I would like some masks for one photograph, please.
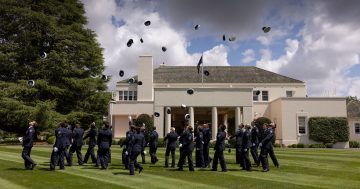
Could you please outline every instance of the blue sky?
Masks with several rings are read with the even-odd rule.
[[[360,1],[352,0],[345,1],[337,0],[328,1],[324,0],[305,1],[285,0],[264,1],[260,0],[245,1],[227,0],[184,0],[180,1],[152,0],[134,0],[124,1],[100,0],[96,1],[88,0],[83,0],[88,20],[88,27],[97,33],[99,42],[104,49],[104,53],[106,69],[105,73],[114,76],[110,84],[110,89],[114,87],[116,81],[122,79],[117,74],[120,69],[125,70],[125,78],[136,74],[138,56],[148,54],[153,55],[155,67],[164,62],[168,65],[196,65],[203,51],[206,66],[255,66],[304,81],[307,86],[309,96],[324,96],[330,89],[337,92],[331,96],[360,96],[360,63],[359,59],[360,49],[360,24],[357,19],[360,15]],[[222,34],[236,37],[235,41],[222,41]],[[264,26],[271,26],[271,32],[265,33],[260,29]],[[127,47],[126,42],[131,38],[135,43],[131,48]],[[153,23],[147,27],[142,24],[148,19]],[[166,46],[168,50],[164,52],[160,51],[162,46]],[[200,24],[200,29],[194,30],[195,24]],[[139,41],[140,37],[144,39],[143,45]]]

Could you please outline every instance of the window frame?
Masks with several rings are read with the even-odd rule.
[[[257,90],[256,90],[254,91],[253,92],[253,101],[254,101],[258,102],[259,100],[259,95],[256,95]],[[256,100],[255,98],[256,96]]]
[[[289,97],[290,98],[291,96],[292,98],[294,94],[292,93],[295,93],[291,90],[286,90],[286,97]],[[289,91],[291,94],[290,96],[288,94]]]
[[[360,136],[360,123],[356,122],[355,124],[354,122],[354,132],[355,134],[359,134]],[[358,127],[359,132],[356,132],[357,128]]]
[[[307,116],[305,115],[297,115],[297,134],[300,135],[307,135],[308,131],[307,124]],[[298,118],[304,118],[304,131],[305,131],[304,133],[300,133],[300,119]]]
[[[261,100],[265,102],[268,102],[269,100],[269,91],[265,90],[261,91]],[[265,92],[268,94],[266,95],[262,94]],[[267,100],[264,100],[264,97],[267,97]]]

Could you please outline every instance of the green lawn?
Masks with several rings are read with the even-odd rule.
[[[280,169],[275,168],[270,159],[270,172],[266,173],[261,172],[261,168],[255,167],[252,172],[242,171],[238,165],[234,164],[234,158],[235,154],[226,152],[225,157],[229,171],[225,173],[221,172],[213,172],[208,169],[198,169],[194,172],[189,172],[186,168],[181,172],[171,169],[166,169],[163,167],[164,161],[164,148],[158,149],[158,157],[160,160],[156,165],[148,164],[144,165],[144,171],[139,175],[129,176],[128,171],[120,164],[121,160],[121,149],[117,146],[113,146],[112,151],[112,163],[108,170],[101,170],[90,165],[67,167],[63,170],[49,171],[49,163],[51,147],[47,146],[35,146],[32,151],[32,157],[39,165],[32,171],[24,171],[23,161],[21,157],[21,146],[0,146],[0,189],[11,189],[34,188],[38,189],[61,188],[99,188],[103,189],[112,188],[183,188],[261,188],[339,188],[343,189],[354,188],[360,188],[360,150],[311,149],[276,149],[276,153],[281,165]],[[147,162],[151,158],[147,154]],[[74,162],[78,162],[75,159],[76,155],[74,155]],[[83,148],[84,155],[86,149]]]

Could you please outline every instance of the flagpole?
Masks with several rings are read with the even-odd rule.
[[[202,60],[202,72],[201,70],[202,74],[201,72],[202,76],[202,88],[204,86],[203,81],[204,72],[203,69],[204,65],[204,61]],[[202,57],[203,59],[203,51],[202,53]]]

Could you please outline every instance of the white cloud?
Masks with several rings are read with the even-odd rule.
[[[168,65],[196,66],[200,57],[199,53],[190,54],[186,51],[189,44],[186,38],[185,34],[171,27],[167,21],[161,18],[157,12],[152,12],[150,7],[138,6],[135,2],[125,1],[121,6],[117,6],[114,1],[102,0],[97,1],[83,0],[85,6],[86,14],[89,20],[89,27],[97,33],[97,38],[104,50],[105,64],[106,65],[105,74],[109,75],[113,75],[112,80],[109,84],[110,90],[114,89],[115,83],[122,79],[118,74],[120,69],[125,71],[125,78],[135,75],[137,71],[137,64],[139,55],[152,55],[154,62],[154,68],[163,62]],[[209,50],[204,53],[204,59],[205,65],[229,65],[227,58],[228,51],[226,47],[222,45],[218,45]],[[126,23],[119,27],[113,26],[111,19],[113,15],[118,20]],[[134,40],[134,44],[130,47],[125,46],[130,37]],[[147,20],[151,20],[151,25],[147,27],[142,24]],[[168,51],[164,52],[161,49],[162,45],[166,47]],[[144,43],[140,43],[139,38],[143,38]]]
[[[249,49],[245,50],[242,54],[244,57],[242,60],[242,62],[246,64],[247,63],[249,63],[255,60],[255,53],[253,49]]]

